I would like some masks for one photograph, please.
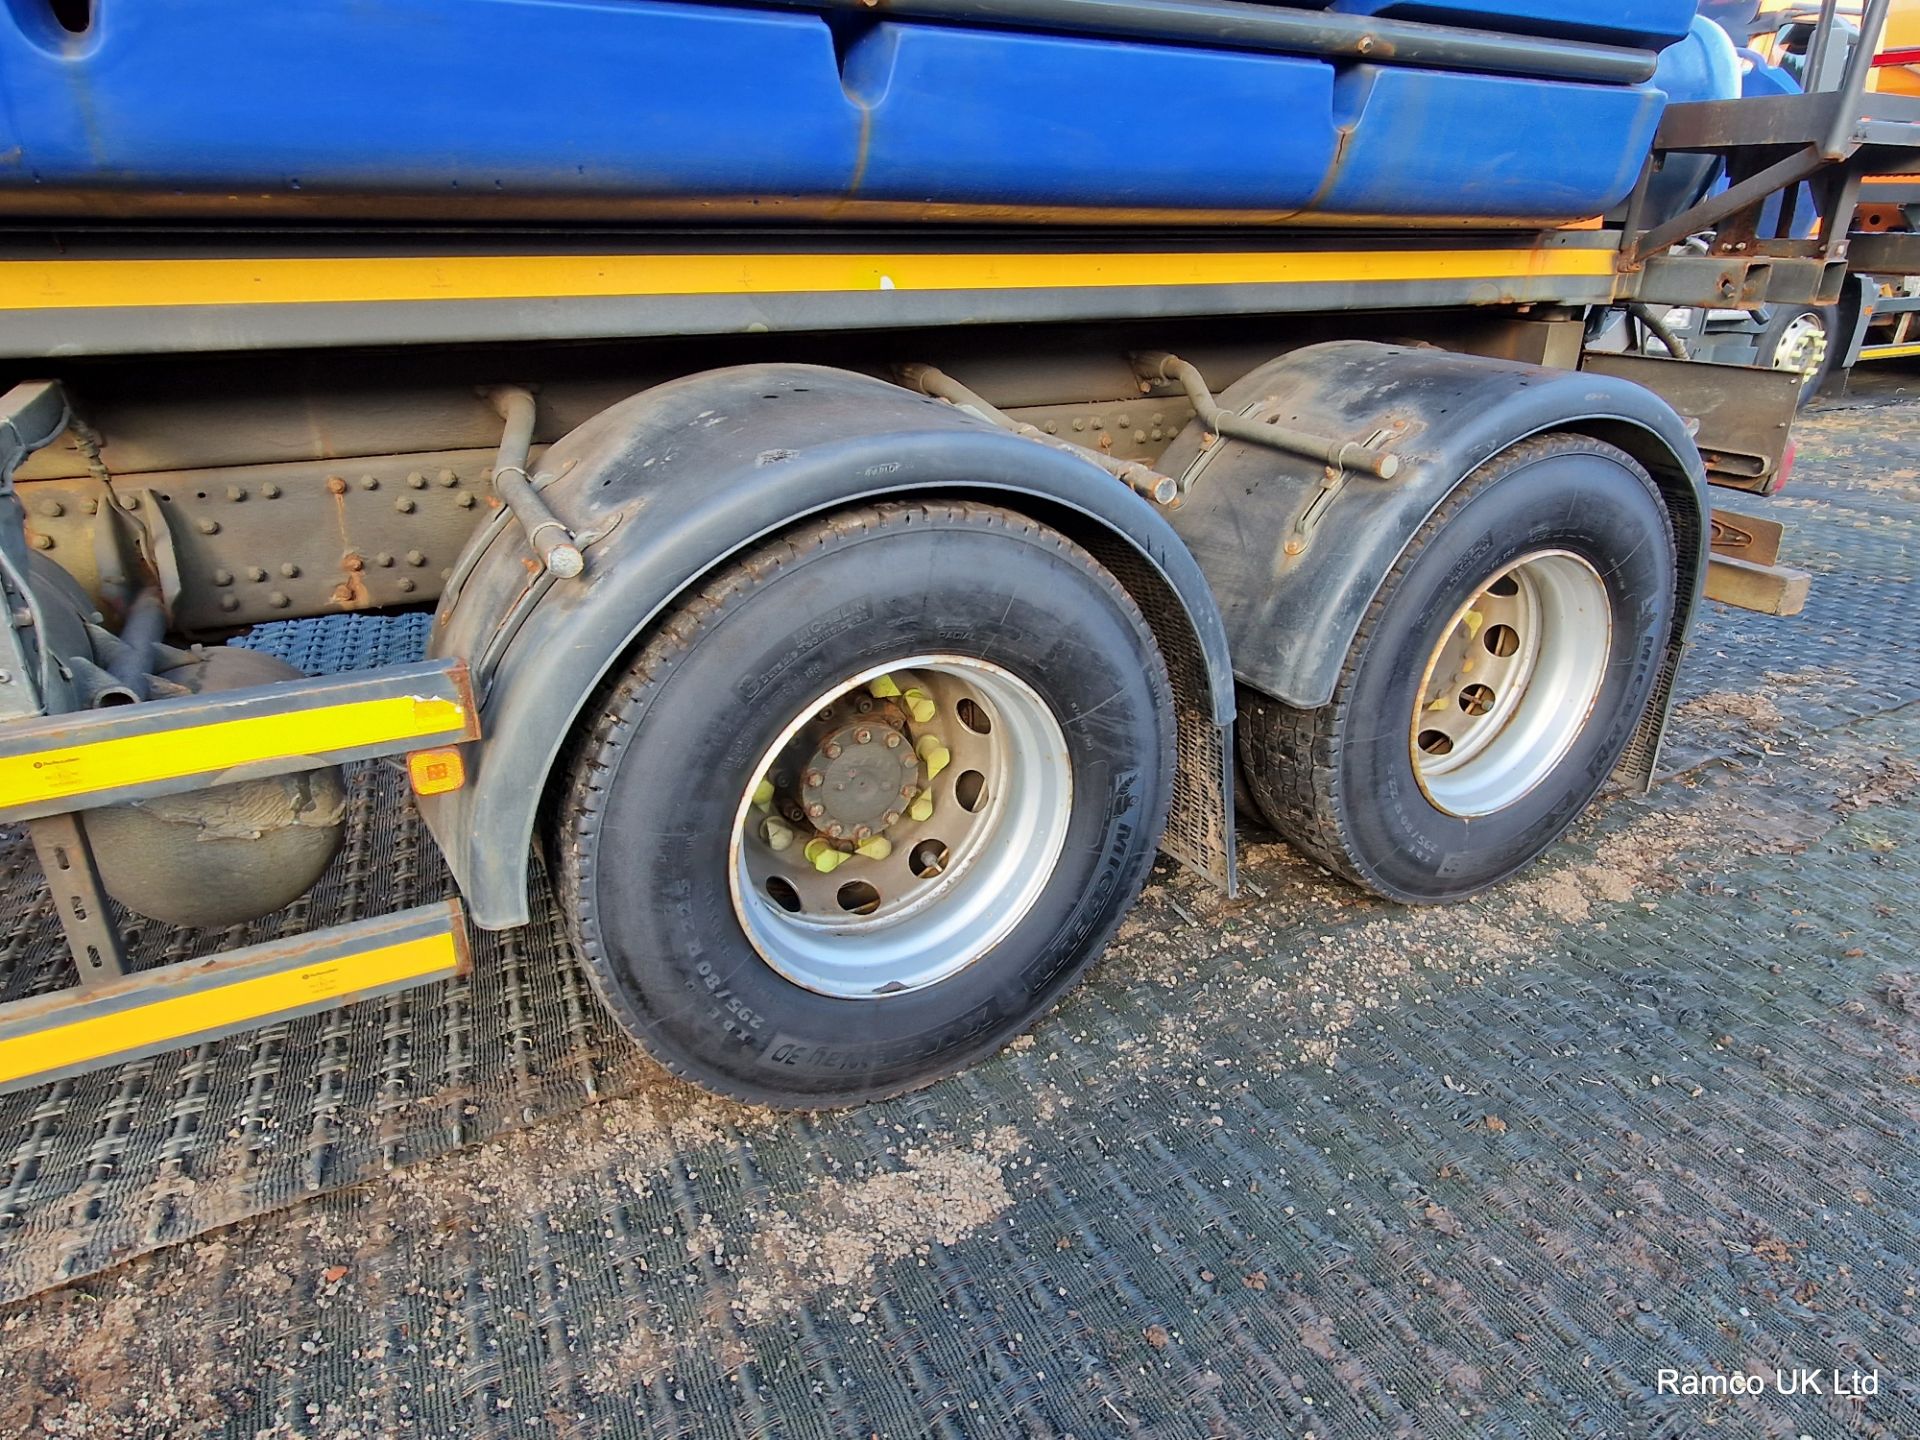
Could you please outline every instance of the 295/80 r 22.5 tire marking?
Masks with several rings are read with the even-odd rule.
[[[1119,583],[1066,537],[1016,513],[970,502],[871,505],[804,526],[727,569],[682,605],[589,703],[555,810],[554,869],[575,942],[603,999],[637,1039],[669,1068],[719,1092],[766,1104],[815,1106],[851,1103],[923,1084],[998,1048],[1051,1004],[1100,950],[1144,881],[1169,805],[1174,762],[1171,687],[1147,622]],[[813,810],[846,775],[784,772],[778,794],[763,767],[794,719],[825,694],[872,695],[851,681],[928,655],[974,659],[1011,677],[1045,704],[1066,746],[1072,797],[1053,869],[1016,924],[974,960],[933,982],[862,998],[797,983],[765,960],[743,930],[732,893],[742,795],[757,795],[766,808],[745,812],[750,827],[777,820],[795,831],[787,843],[850,850],[855,833],[814,830],[846,819],[880,831],[886,816]],[[928,737],[897,701],[880,709],[822,717],[820,733],[796,741],[800,768],[816,747],[837,744],[841,763],[879,764],[887,722],[909,747]],[[847,853],[833,876],[858,878],[869,859]],[[981,704],[1003,703],[1013,691],[982,690]]]

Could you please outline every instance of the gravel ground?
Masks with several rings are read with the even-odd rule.
[[[1920,874],[1920,627],[1908,600],[1920,507],[1920,412],[1896,371],[1802,425],[1800,476],[1769,511],[1791,523],[1786,559],[1819,572],[1807,616],[1783,622],[1712,608],[1689,665],[1671,753],[1685,769],[1648,795],[1612,794],[1533,872],[1466,906],[1407,911],[1342,888],[1257,831],[1246,838],[1246,893],[1232,903],[1164,867],[1088,984],[1000,1058],[916,1096],[842,1115],[792,1118],[713,1100],[653,1073],[593,1013],[547,928],[489,955],[506,988],[302,1021],[267,1039],[13,1098],[0,1113],[0,1270],[23,1298],[0,1309],[0,1433],[105,1436],[1842,1436],[1920,1437],[1920,977],[1912,947]],[[361,848],[344,904],[441,883],[402,833]],[[1721,1398],[1660,1394],[1659,1371],[1761,1374],[1764,1393]],[[1779,1395],[1774,1370],[1818,1369],[1822,1394]],[[496,1004],[514,1044],[495,1051],[484,1023]],[[154,955],[191,940],[143,936]]]

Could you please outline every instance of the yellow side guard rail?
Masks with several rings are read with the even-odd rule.
[[[225,1036],[241,1030],[419,986],[468,972],[470,959],[463,912],[457,901],[447,901],[232,951],[202,960],[177,962],[97,985],[84,985],[0,1005],[0,1094]]]
[[[458,743],[479,738],[479,721],[464,661],[437,660],[250,688],[0,724],[0,822],[15,822],[353,760]]]

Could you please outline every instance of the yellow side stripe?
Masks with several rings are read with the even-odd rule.
[[[0,1084],[237,1027],[374,988],[457,973],[460,959],[453,934],[446,931],[344,956],[295,970],[257,976],[189,993],[179,993],[137,1007],[49,1027],[0,1042]]]
[[[1898,358],[1920,356],[1920,343],[1910,343],[1863,347],[1859,358],[1867,360]]]
[[[643,296],[760,295],[770,294],[1424,281],[1612,275],[1616,256],[1608,250],[1536,247],[1362,252],[1176,252],[566,255],[0,261],[0,310],[15,310]]]
[[[225,772],[257,762],[343,751],[465,731],[467,716],[460,704],[434,697],[393,696],[274,715],[263,715],[89,742],[65,748],[0,757],[0,811],[90,795],[136,785]]]

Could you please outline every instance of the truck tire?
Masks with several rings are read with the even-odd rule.
[[[1544,851],[1592,799],[1631,741],[1657,678],[1674,614],[1676,557],[1668,510],[1646,471],[1626,453],[1587,436],[1555,435],[1523,441],[1483,465],[1431,516],[1381,585],[1349,652],[1329,705],[1302,710],[1261,695],[1248,695],[1241,708],[1240,757],[1249,790],[1272,827],[1312,859],[1374,893],[1403,902],[1432,903],[1464,897],[1510,876]]]
[[[1762,332],[1756,346],[1757,363],[1762,367],[1798,373],[1803,379],[1797,406],[1804,407],[1815,397],[1831,369],[1835,358],[1833,341],[1838,329],[1836,305],[1816,306],[1805,305],[1780,308]]]
[[[810,524],[726,569],[681,606],[591,701],[571,758],[551,853],[575,944],[608,1008],[666,1068],[721,1094],[773,1106],[815,1108],[854,1103],[918,1087],[998,1049],[1054,1002],[1100,950],[1143,885],[1169,807],[1174,763],[1171,685],[1148,624],[1121,584],[1067,538],[1016,513],[976,503],[875,504]]]

